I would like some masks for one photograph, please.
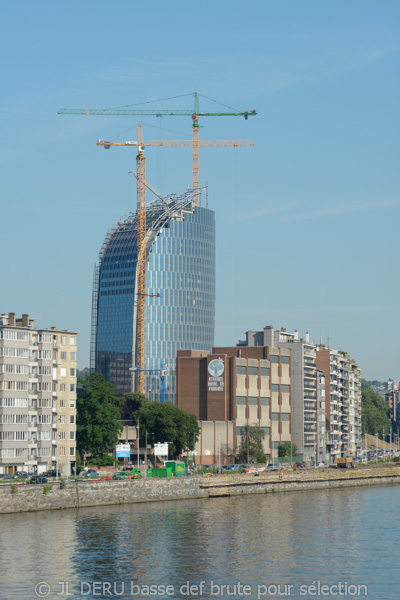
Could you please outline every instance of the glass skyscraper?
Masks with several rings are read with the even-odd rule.
[[[177,350],[188,349],[211,351],[214,341],[215,307],[215,213],[194,200],[193,192],[189,190],[181,195],[171,195],[147,204],[147,294],[159,294],[159,297],[147,297],[147,370],[154,370],[147,373],[147,397],[152,400],[160,400],[160,370],[165,369],[167,373],[165,380],[166,400],[175,402],[175,364]],[[136,231],[136,212],[132,212],[128,217],[111,228],[106,237],[100,252],[94,275],[92,315],[91,369],[103,373],[107,380],[116,382],[118,393],[130,392],[133,388],[136,348],[136,274],[137,254]]]

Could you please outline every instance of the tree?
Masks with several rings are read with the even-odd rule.
[[[145,395],[139,392],[132,393],[127,393],[122,396],[123,400],[123,403],[121,407],[121,420],[129,420],[132,418],[132,414],[136,414],[143,404],[148,401]]]
[[[298,454],[298,449],[297,445],[292,443],[288,441],[286,441],[281,444],[278,449],[278,456],[280,457],[284,457],[297,456]]]
[[[185,451],[194,449],[195,443],[199,436],[200,430],[196,416],[183,410],[168,402],[164,403],[156,402],[152,402],[142,398],[136,398],[137,405],[136,409],[132,412],[131,417],[137,425],[139,423],[140,432],[147,431],[147,439],[150,444],[169,442],[168,446],[170,458],[176,458]]]
[[[378,433],[381,437],[385,429],[386,434],[390,431],[391,425],[390,416],[390,408],[380,395],[370,390],[362,390],[362,431],[367,434],[374,435]]]
[[[120,417],[120,408],[124,398],[115,396],[115,384],[108,382],[100,373],[94,373],[79,382],[81,386],[77,401],[77,449],[85,463],[86,456],[98,457],[113,451],[119,439],[119,434],[123,427],[119,421]]]
[[[265,431],[256,425],[245,425],[243,428],[243,432],[238,457],[239,462],[263,463],[266,462],[266,457],[263,446],[263,442],[265,435]]]

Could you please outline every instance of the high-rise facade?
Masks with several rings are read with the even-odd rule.
[[[13,473],[17,471],[41,472],[57,466],[62,473],[66,475],[71,473],[76,460],[76,404],[77,366],[77,332],[62,331],[55,328],[47,329],[38,329],[34,327],[34,321],[26,313],[20,318],[16,318],[14,313],[0,314],[0,473]]]
[[[163,368],[167,373],[165,380],[166,400],[175,402],[175,364],[177,351],[187,349],[211,351],[214,341],[215,309],[215,212],[203,207],[190,190],[179,196],[172,195],[148,204],[146,241],[147,249],[147,293],[158,295],[147,297],[146,306],[147,318],[146,335],[147,357],[146,363],[147,397],[152,400],[160,400],[160,375]],[[136,367],[137,295],[137,236],[136,211],[109,231],[100,252],[95,271],[93,291],[91,358],[91,369],[103,373],[106,379],[116,384],[118,393],[125,393],[134,390],[134,371]]]

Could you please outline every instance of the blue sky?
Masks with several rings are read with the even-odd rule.
[[[105,108],[135,105],[139,108],[193,108],[192,91],[200,92],[200,110],[217,111],[225,105],[240,110],[257,109],[255,118],[203,118],[200,136],[209,139],[252,139],[256,146],[239,148],[203,148],[200,152],[200,182],[209,184],[209,204],[217,213],[217,284],[216,345],[234,345],[250,329],[262,329],[266,324],[298,330],[348,352],[359,362],[367,379],[399,378],[399,212],[399,127],[400,5],[398,1],[338,0],[334,2],[296,0],[241,2],[171,2],[97,1],[1,1],[1,134],[0,157],[2,278],[0,312],[29,313],[40,327],[56,327],[79,331],[80,367],[88,365],[93,267],[106,232],[118,220],[136,207],[136,185],[128,171],[135,167],[135,149],[113,148],[107,152],[95,145],[98,138],[120,141],[136,139],[139,117],[90,117],[57,115],[59,108]],[[147,148],[147,180],[164,194],[191,184],[191,148]],[[142,118],[145,139],[190,139],[191,117]]]

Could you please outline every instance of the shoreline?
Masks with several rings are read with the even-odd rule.
[[[0,486],[0,514],[12,514],[24,512],[35,512],[45,510],[55,510],[135,503],[168,501],[205,498],[232,497],[248,494],[264,494],[302,491],[335,489],[351,487],[362,487],[374,485],[392,485],[400,483],[400,469],[384,468],[380,469],[365,469],[355,472],[327,472],[323,473],[307,472],[286,474],[283,480],[279,480],[277,474],[243,475],[218,475],[210,477],[183,477],[167,479],[144,479],[128,481],[106,480],[70,482],[63,489],[57,482],[47,485],[14,485]]]

